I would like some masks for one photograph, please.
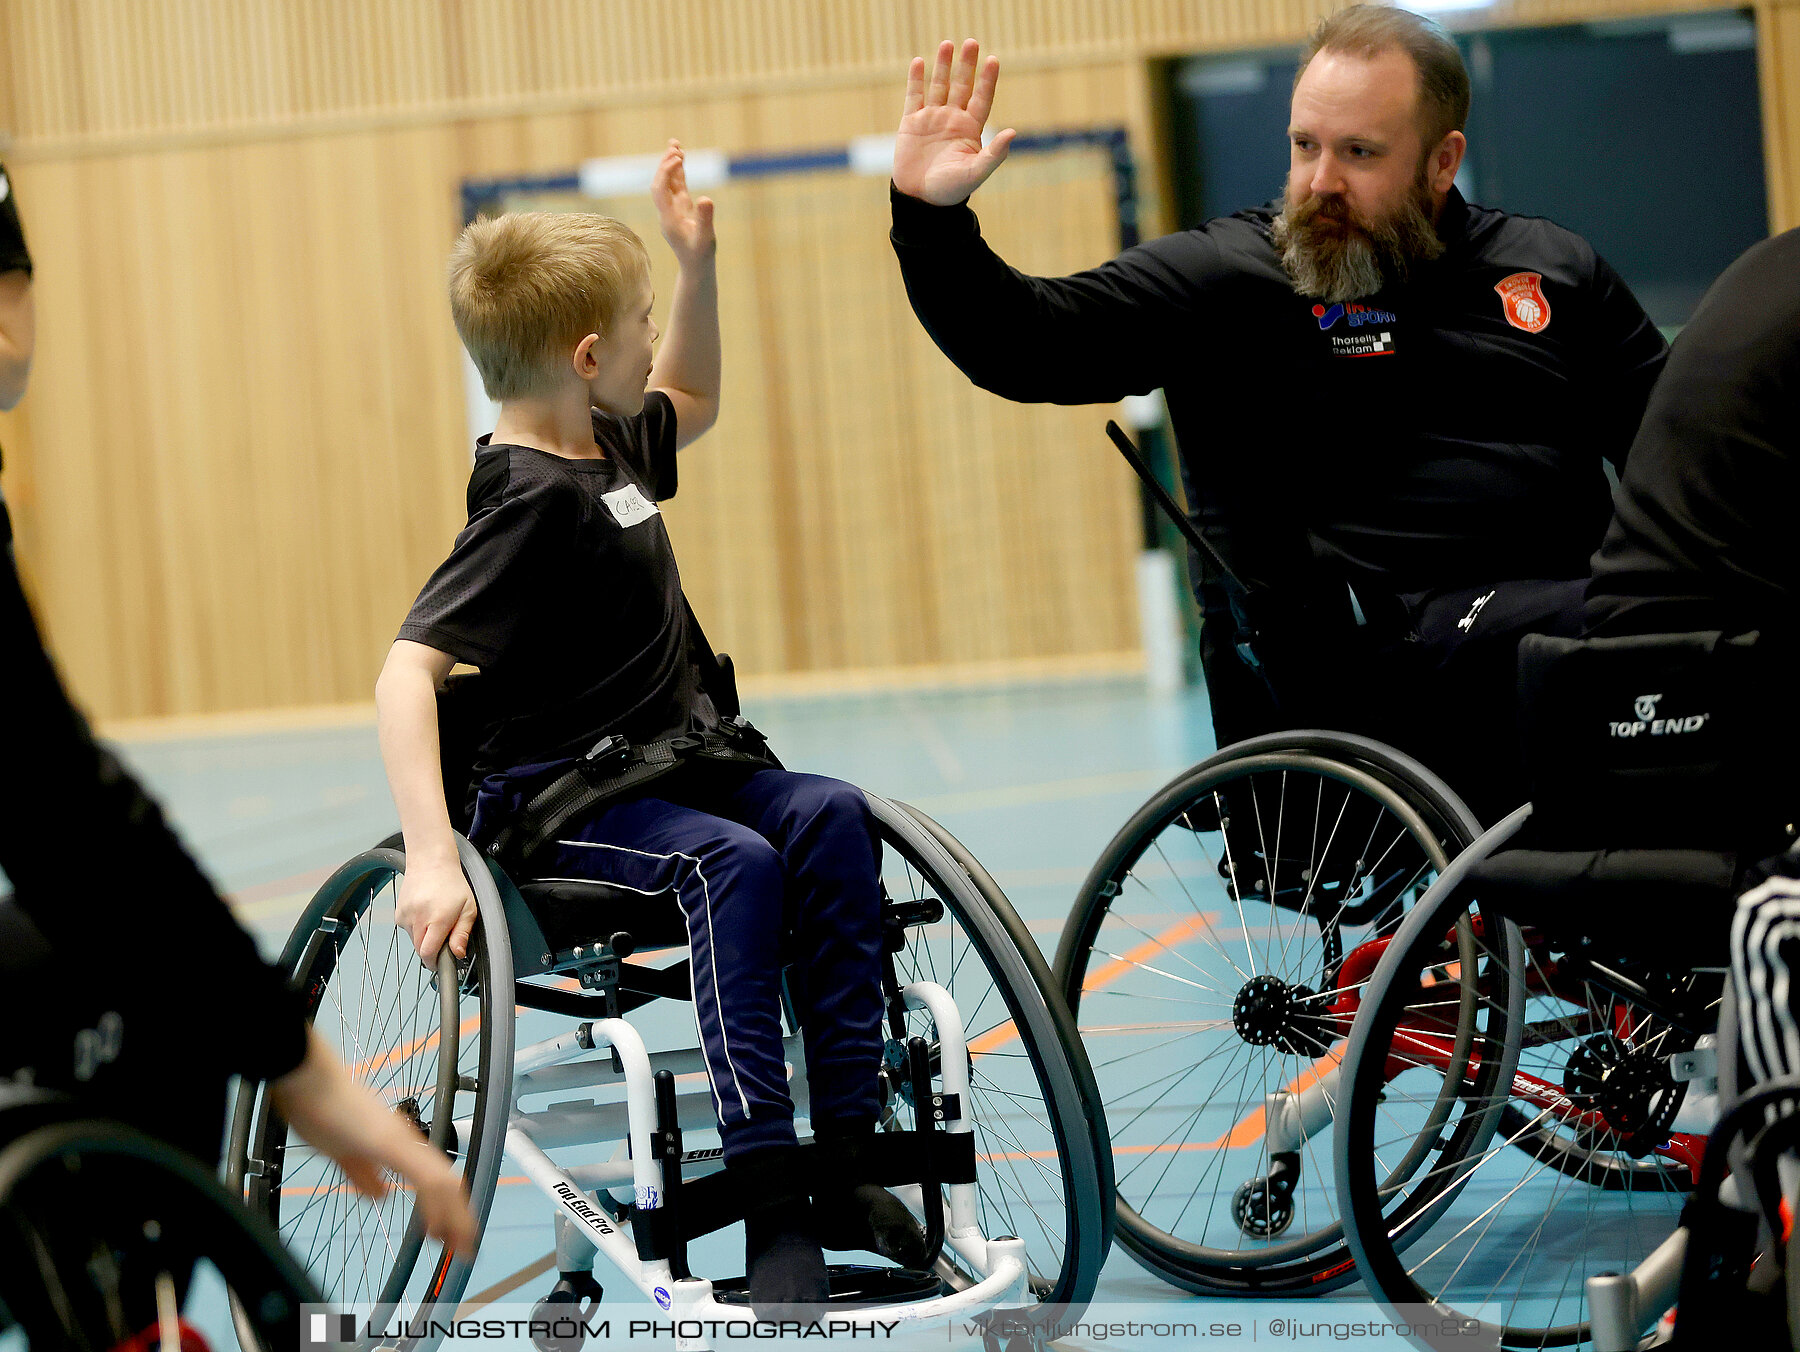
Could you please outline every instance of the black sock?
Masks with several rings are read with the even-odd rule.
[[[906,1267],[922,1267],[927,1256],[923,1230],[909,1209],[887,1189],[869,1180],[866,1152],[874,1137],[872,1128],[864,1133],[818,1136],[820,1160],[814,1192],[814,1208],[820,1242],[831,1250],[867,1250]]]
[[[745,1219],[746,1267],[752,1305],[759,1319],[781,1319],[795,1314],[794,1307],[825,1304],[829,1297],[829,1285],[811,1204],[799,1176],[797,1147],[762,1148],[728,1163],[728,1168],[754,1202]]]
[[[832,1250],[868,1250],[908,1268],[922,1266],[927,1255],[924,1236],[918,1221],[900,1200],[878,1184],[866,1183],[843,1189],[821,1189],[815,1203],[821,1245]]]

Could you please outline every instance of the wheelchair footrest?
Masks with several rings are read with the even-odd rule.
[[[682,1181],[676,1217],[683,1240],[693,1240],[743,1220],[748,1208],[742,1190],[728,1172],[722,1170],[706,1176]],[[870,1175],[865,1181],[891,1187],[918,1183],[924,1175],[923,1143],[916,1132],[876,1132],[866,1157]],[[976,1181],[975,1133],[952,1134],[935,1131],[931,1138],[938,1178],[943,1183],[971,1183]],[[802,1177],[811,1175],[811,1153],[817,1148],[810,1143],[800,1147]],[[631,1214],[634,1227],[647,1219],[633,1207]]]
[[[835,1264],[827,1266],[831,1305],[849,1308],[901,1304],[934,1298],[947,1293],[948,1289],[935,1273],[912,1269],[860,1264]],[[740,1277],[713,1282],[713,1298],[724,1304],[749,1304],[747,1279]]]

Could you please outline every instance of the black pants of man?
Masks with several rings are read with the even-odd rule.
[[[1526,793],[1517,732],[1517,651],[1523,635],[1535,632],[1573,636],[1581,632],[1585,579],[1516,580],[1387,599],[1361,622],[1321,611],[1310,622],[1267,635],[1263,671],[1255,673],[1220,636],[1217,623],[1202,650],[1220,745],[1283,728],[1317,728],[1368,735],[1410,753],[1447,781],[1484,823],[1491,823],[1524,801]]]

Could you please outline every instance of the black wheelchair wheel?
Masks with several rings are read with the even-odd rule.
[[[1447,872],[1390,944],[1359,1009],[1345,1055],[1346,1088],[1337,1125],[1337,1172],[1347,1240],[1362,1274],[1386,1305],[1413,1324],[1431,1321],[1514,1348],[1573,1346],[1588,1340],[1586,1280],[1598,1274],[1632,1272],[1675,1232],[1693,1179],[1670,1124],[1682,1094],[1669,1065],[1716,1019],[1717,997],[1701,977],[1630,989],[1604,971],[1546,948],[1540,938],[1481,910],[1475,889],[1459,883],[1468,866],[1503,845],[1526,815],[1520,812],[1488,834]]]
[[[1062,1317],[1091,1299],[1110,1243],[1110,1155],[1086,1057],[1035,942],[995,882],[944,829],[914,809],[868,795],[883,848],[882,874],[898,982],[934,981],[949,991],[966,1026],[972,1103],[966,1107],[976,1137],[978,1220],[984,1237],[1014,1236],[1024,1241],[1032,1297]],[[912,1100],[896,1076],[890,1083],[883,1125],[889,1130],[909,1129],[914,1122]],[[939,1274],[954,1287],[970,1284],[974,1268],[947,1243]],[[937,1042],[930,1015],[918,1009],[906,1014],[906,1036]],[[906,1039],[890,1036],[889,1059],[898,1055]]]
[[[237,1203],[202,1164],[175,1148],[117,1122],[81,1118],[73,1108],[46,1105],[25,1110],[34,1123],[0,1150],[0,1332],[16,1326],[36,1348],[109,1349],[139,1334],[165,1316],[172,1318],[191,1276],[200,1265],[210,1266],[222,1280],[260,1347],[285,1350],[299,1347],[302,1306],[325,1300],[315,1284],[283,1248],[271,1229]],[[7,1111],[0,1122],[13,1127],[21,1113]]]
[[[394,924],[395,902],[406,859],[396,839],[348,861],[319,889],[290,936],[281,964],[304,997],[312,1026],[334,1049],[356,1079],[447,1155],[462,1176],[478,1224],[483,1227],[499,1175],[510,1096],[514,1020],[512,956],[502,905],[490,869],[464,841],[464,865],[481,912],[464,963],[443,949],[433,972],[420,965],[408,934]],[[430,1325],[432,1316],[454,1313],[473,1259],[452,1257],[424,1239],[409,1189],[396,1185],[379,1204],[363,1200],[335,1162],[311,1149],[286,1125],[261,1087],[239,1096],[232,1125],[227,1179],[272,1226],[336,1303],[372,1305],[374,1326]],[[406,1349],[429,1349],[438,1340],[434,1336],[398,1343]]]
[[[1180,775],[1145,804],[1108,844],[1085,881],[1061,935],[1055,977],[1080,1026],[1111,1127],[1119,1241],[1143,1266],[1189,1291],[1247,1294],[1329,1290],[1356,1278],[1338,1215],[1329,1141],[1348,1015],[1383,943],[1441,869],[1480,832],[1456,794],[1416,761],[1377,742],[1339,733],[1291,732],[1256,738],[1228,748]],[[1270,1112],[1288,1124],[1270,1144]]]

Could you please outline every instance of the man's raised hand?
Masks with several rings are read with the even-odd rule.
[[[982,131],[992,107],[998,74],[998,60],[991,56],[982,64],[977,40],[967,39],[959,51],[951,40],[940,43],[927,85],[925,59],[916,57],[911,63],[904,106],[896,141],[893,174],[895,186],[902,192],[936,205],[952,205],[966,200],[1005,159],[1016,132],[1010,128],[1000,131],[985,148],[981,143]]]

